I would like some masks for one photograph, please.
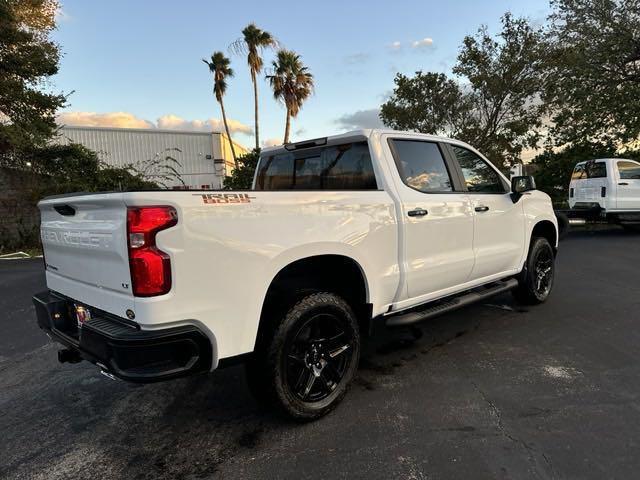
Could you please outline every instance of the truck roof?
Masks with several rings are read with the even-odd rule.
[[[464,142],[454,139],[442,136],[426,134],[415,132],[379,128],[381,129],[362,129],[354,130],[340,134],[327,136],[314,139],[310,139],[297,142],[293,142],[289,145],[298,145],[322,141],[319,145],[327,143],[336,143],[344,140],[347,141],[356,138],[367,138],[376,133],[386,133],[391,134],[396,133],[407,133],[421,137],[426,140],[437,141],[445,141],[463,144]],[[285,148],[284,144],[262,148],[262,152],[265,153],[281,150]]]
[[[634,161],[634,160],[623,158],[619,158],[615,157],[617,158],[603,158],[588,160],[581,161],[576,163],[576,166],[585,164],[589,162],[608,162],[624,160],[625,161]]]

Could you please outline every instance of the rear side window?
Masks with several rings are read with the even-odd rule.
[[[455,145],[451,145],[461,169],[468,192],[485,193],[506,193],[507,189],[501,177],[486,161],[470,150]]]
[[[258,167],[255,190],[377,190],[376,180],[367,142],[357,142],[333,146],[305,149],[289,152],[282,152],[272,155],[261,157]]]
[[[621,179],[640,179],[640,164],[634,162],[628,161],[619,161],[617,163]]]
[[[597,162],[591,161],[583,164],[576,165],[572,174],[572,180],[577,180],[595,178],[607,178],[607,168],[605,162]]]
[[[449,192],[453,191],[451,179],[442,154],[438,145],[432,142],[394,139],[391,143],[394,157],[400,176],[406,185],[416,190],[426,193]]]

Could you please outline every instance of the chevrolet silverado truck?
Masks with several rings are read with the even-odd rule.
[[[135,382],[161,381],[212,370],[243,358],[251,390],[297,419],[308,420],[323,416],[343,398],[358,366],[362,336],[396,327],[404,327],[510,290],[519,301],[530,305],[546,301],[553,287],[558,235],[557,224],[549,196],[535,189],[533,177],[514,177],[511,182],[478,151],[461,141],[421,134],[383,130],[364,130],[262,150],[251,191],[149,191],[75,194],[45,198],[39,204],[48,290],[34,296],[38,324],[64,348],[57,353],[60,362],[90,361],[108,376]]]

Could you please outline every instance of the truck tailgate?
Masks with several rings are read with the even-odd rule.
[[[47,199],[39,203],[41,215],[41,235],[46,266],[47,285],[50,289],[94,307],[122,316],[127,308],[133,308],[134,298],[131,292],[131,285],[128,255],[126,223],[127,208],[120,193],[71,196]]]

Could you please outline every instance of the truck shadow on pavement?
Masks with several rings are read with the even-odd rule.
[[[471,334],[479,329],[483,321],[489,322],[497,316],[508,314],[526,313],[528,309],[516,304],[509,293],[494,298],[482,304],[471,306],[424,322],[412,327],[401,329],[386,330],[373,338],[365,339],[358,374],[354,382],[368,390],[375,390],[377,382],[384,381],[386,376],[394,375],[400,369],[410,364],[422,356],[437,354],[449,344],[466,335]]]
[[[94,366],[86,364],[60,366],[55,360],[56,346],[48,345],[29,354],[14,369],[0,363],[0,389],[3,393],[3,413],[0,417],[4,438],[0,443],[0,478],[82,478],[89,470],[93,478],[163,478],[206,477],[215,474],[222,465],[240,455],[257,453],[268,436],[270,444],[276,439],[286,442],[313,428],[330,428],[349,410],[351,401],[385,386],[396,373],[416,360],[446,350],[447,345],[473,333],[496,319],[518,311],[510,296],[506,295],[492,300],[490,305],[476,305],[429,321],[411,330],[388,331],[364,340],[360,368],[351,391],[337,411],[315,424],[300,425],[287,420],[255,401],[246,387],[243,367],[237,366],[220,370],[212,374],[150,385],[136,385],[108,379],[100,375]],[[29,449],[15,447],[29,444]]]

